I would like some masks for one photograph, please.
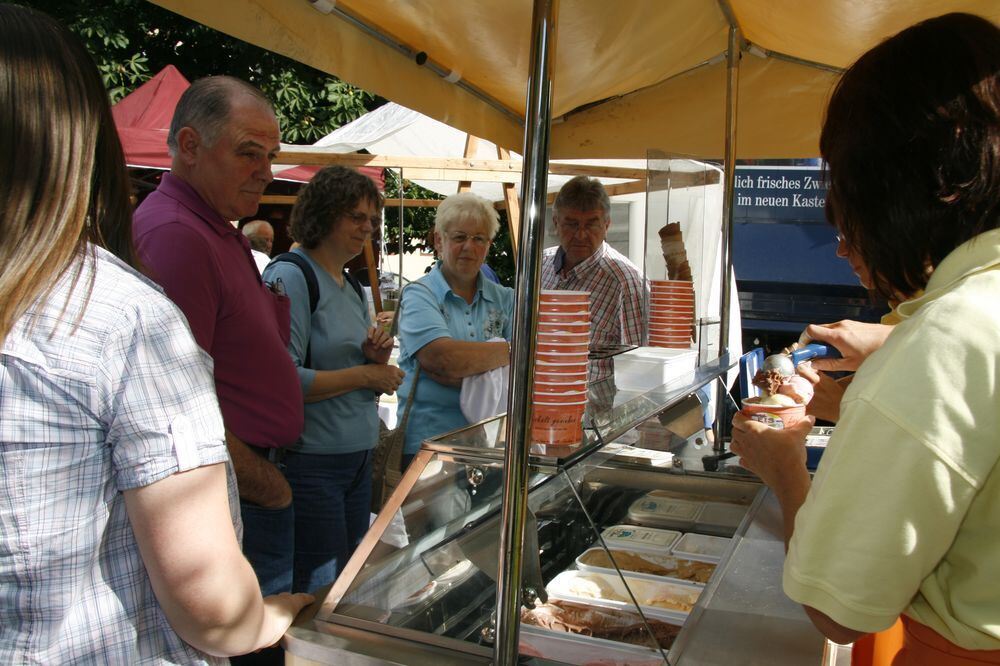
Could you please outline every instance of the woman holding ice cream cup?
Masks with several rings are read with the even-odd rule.
[[[875,291],[897,305],[900,321],[860,366],[841,403],[840,419],[813,482],[805,468],[803,443],[811,425],[809,418],[778,431],[736,414],[731,449],[774,490],[783,511],[788,552],[783,581],[787,596],[803,604],[812,622],[830,639],[844,644],[888,629],[900,621],[901,646],[886,665],[1000,663],[1000,513],[1000,449],[995,438],[1000,429],[1000,313],[993,304],[1000,289],[1000,28],[968,14],[950,14],[919,23],[870,50],[845,72],[829,103],[819,147],[828,167],[834,223],[869,276]],[[851,332],[842,326],[809,334],[833,343]]]

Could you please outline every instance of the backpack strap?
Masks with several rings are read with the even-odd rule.
[[[310,315],[315,314],[319,299],[319,284],[315,273],[310,263],[306,258],[299,254],[294,252],[286,252],[276,256],[270,261],[269,266],[282,262],[294,264],[302,273],[306,283],[309,297]],[[311,344],[308,340],[302,367],[307,368],[311,368]]]
[[[364,295],[362,286],[359,280],[351,274],[348,270],[344,269],[343,275],[346,281],[350,284],[361,300],[362,304],[367,307],[367,300]]]

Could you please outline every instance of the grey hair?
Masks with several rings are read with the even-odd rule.
[[[233,98],[239,94],[245,94],[257,100],[273,114],[275,110],[269,99],[258,89],[246,82],[234,77],[226,76],[211,76],[196,80],[182,95],[175,109],[167,137],[168,151],[172,158],[178,151],[177,135],[182,128],[190,127],[196,130],[206,144],[212,146],[229,120]]]
[[[596,210],[599,206],[604,212],[605,216],[610,215],[610,199],[603,185],[597,179],[584,176],[576,176],[563,185],[556,197],[553,206],[553,213],[558,213],[565,210],[574,210],[582,212]]]
[[[438,207],[435,217],[435,231],[442,235],[447,232],[451,225],[464,219],[471,218],[482,221],[487,223],[489,236],[491,240],[495,237],[499,229],[499,216],[493,205],[487,200],[471,192],[463,192],[446,198]]]

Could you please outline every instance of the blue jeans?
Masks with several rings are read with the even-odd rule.
[[[269,509],[241,500],[241,513],[244,526],[243,552],[251,564],[257,576],[262,592],[265,596],[291,590],[295,523],[293,505],[282,509]]]
[[[285,475],[292,489],[295,518],[295,544],[292,592],[311,592],[334,581],[368,530],[369,524],[371,497],[372,451],[327,455],[290,452],[285,457]]]

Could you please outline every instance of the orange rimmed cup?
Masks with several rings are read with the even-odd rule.
[[[798,404],[791,406],[759,405],[759,397],[743,399],[741,413],[752,420],[757,421],[776,429],[783,429],[794,425],[806,417],[806,405]]]
[[[560,344],[584,344],[589,345],[590,339],[590,335],[589,330],[585,332],[570,333],[564,332],[537,332],[537,343]]]
[[[590,297],[590,291],[552,290],[541,290],[539,294],[539,299],[540,303],[558,302],[559,303],[589,303]]]
[[[583,334],[590,335],[590,322],[558,322],[544,321],[540,320],[537,326],[537,331],[539,334],[544,333],[554,333]]]
[[[538,319],[539,324],[544,323],[567,325],[572,324],[586,324],[589,326],[590,320],[590,316],[589,312],[569,313],[553,313],[539,312]]]
[[[588,362],[589,358],[589,351],[567,353],[536,351],[536,362],[562,364],[571,363],[575,364]]]
[[[532,409],[532,417],[531,438],[533,443],[540,444],[568,446],[578,445],[582,442],[583,434],[582,419],[586,405],[586,401],[575,404],[548,404],[534,402]]]
[[[589,339],[581,342],[560,343],[554,342],[549,342],[539,339],[536,343],[536,352],[547,353],[589,353]]]
[[[589,304],[585,303],[569,302],[543,302],[539,304],[539,314],[572,314],[584,316],[589,320],[590,312]]]
[[[534,382],[553,384],[574,385],[580,383],[587,384],[587,371],[574,372],[543,371],[536,365],[534,376]]]

